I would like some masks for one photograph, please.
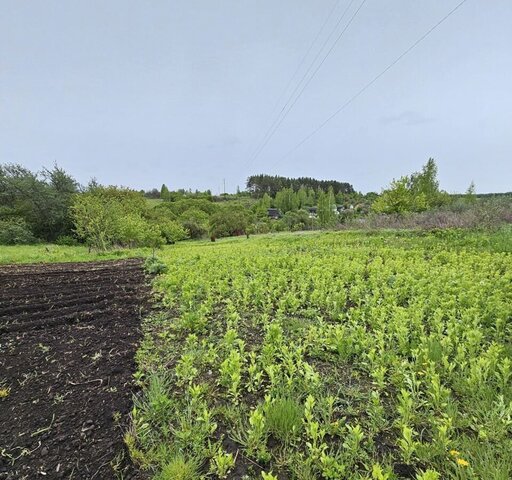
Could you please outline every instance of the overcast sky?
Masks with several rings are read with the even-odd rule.
[[[251,155],[287,98],[273,109],[332,8],[333,13],[288,92],[291,93],[351,0],[138,0],[0,0],[0,163],[19,163],[36,170],[56,162],[84,184],[93,176],[101,182],[147,189],[165,183],[171,188],[211,189],[217,194],[225,177],[227,191],[243,188],[248,175],[256,173],[302,176],[349,181],[359,191],[379,191],[394,178],[418,169],[430,156],[437,160],[441,186],[450,192],[464,191],[473,180],[479,192],[512,191],[512,0],[469,0],[442,25],[307,142],[286,156],[297,144],[451,10],[461,0],[367,0],[261,154],[252,162]],[[363,1],[355,0],[329,42],[328,49]]]

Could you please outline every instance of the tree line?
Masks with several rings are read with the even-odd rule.
[[[442,208],[448,205],[472,205],[478,200],[473,183],[464,195],[451,195],[440,189],[437,177],[437,164],[430,158],[421,170],[392,181],[380,194],[370,193],[364,195],[344,186],[348,184],[310,180],[311,186],[325,185],[325,189],[304,185],[304,179],[289,179],[260,175],[262,179],[284,179],[284,185],[273,193],[264,192],[260,195],[250,191],[213,196],[210,191],[169,190],[165,184],[158,190],[147,192],[112,186],[103,186],[94,181],[83,187],[69,174],[57,166],[35,173],[19,165],[0,165],[0,244],[24,244],[38,242],[51,242],[68,245],[82,243],[97,249],[144,246],[157,247],[186,239],[217,238],[235,235],[321,228],[332,228],[360,217],[399,215],[403,216]]]
[[[249,176],[246,183],[247,190],[256,197],[262,197],[265,193],[273,197],[280,191],[285,188],[289,188],[296,192],[302,188],[308,188],[316,191],[321,190],[326,191],[332,188],[334,194],[344,193],[349,194],[356,192],[350,183],[333,180],[320,180],[308,177],[291,178],[280,176],[274,176],[263,174]]]

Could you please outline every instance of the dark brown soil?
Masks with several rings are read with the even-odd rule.
[[[114,479],[121,475],[125,479],[140,478],[129,462],[123,443],[123,430],[126,425],[133,391],[134,354],[140,337],[140,321],[147,304],[149,290],[139,259],[109,262],[52,264],[0,267],[0,387],[11,389],[8,396],[0,400],[0,479],[16,480],[42,478],[87,479]]]

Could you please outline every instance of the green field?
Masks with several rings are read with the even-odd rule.
[[[135,376],[143,387],[133,410],[133,427],[125,436],[134,461],[161,479],[232,478],[327,479],[389,479],[396,478],[441,479],[512,479],[512,323],[512,237],[510,229],[492,233],[449,231],[425,234],[401,232],[370,234],[347,232],[253,237],[215,242],[189,242],[165,249],[160,256],[169,269],[153,285],[162,305],[162,312],[145,321],[145,338],[137,356],[139,370]]]
[[[92,251],[90,253],[88,248],[84,246],[65,246],[49,244],[37,244],[35,245],[0,246],[0,264],[33,263],[77,262],[118,259],[140,256],[146,256],[150,254],[150,249],[145,248],[141,249],[127,249],[111,250],[106,252]]]

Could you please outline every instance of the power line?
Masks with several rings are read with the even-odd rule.
[[[290,110],[290,107],[287,111],[286,109],[290,103],[319,58],[322,52],[341,23],[355,0],[350,0],[350,1],[335,25],[313,59],[310,63],[307,69],[281,109],[277,116],[267,130],[262,140],[257,147],[250,159],[249,164],[255,161],[277,129],[287,115]],[[354,18],[352,18],[342,32],[337,38],[327,53],[322,60],[319,67],[314,71],[312,77],[308,80],[307,85],[312,79],[327,57],[332,51],[334,47],[338,42]],[[299,92],[299,98],[302,93],[304,88]],[[285,111],[283,118],[280,117]],[[298,98],[292,103],[295,104]]]
[[[363,0],[346,25],[319,64],[297,95],[282,117],[276,123],[269,135],[255,155],[251,160],[251,163],[254,162],[274,135],[286,117],[302,95],[304,91],[311,82],[327,58],[332,52],[337,44],[349,27],[367,0]],[[286,108],[287,104],[282,109]],[[354,2],[352,1],[349,6]],[[300,88],[300,82],[298,86]],[[295,93],[297,89],[293,91]]]
[[[398,63],[419,44],[425,39],[461,7],[468,0],[463,0],[458,4],[425,33],[401,54],[383,70],[351,97],[313,131],[291,149],[291,150],[278,160],[278,162],[285,159],[311,138],[336,116],[340,113],[375,83],[392,68]]]
[[[285,95],[301,68],[312,49],[315,44],[328,23],[339,4],[342,0],[337,0],[332,7],[319,30],[303,56],[296,69],[285,88],[281,93],[272,110],[271,115],[273,114]]]

